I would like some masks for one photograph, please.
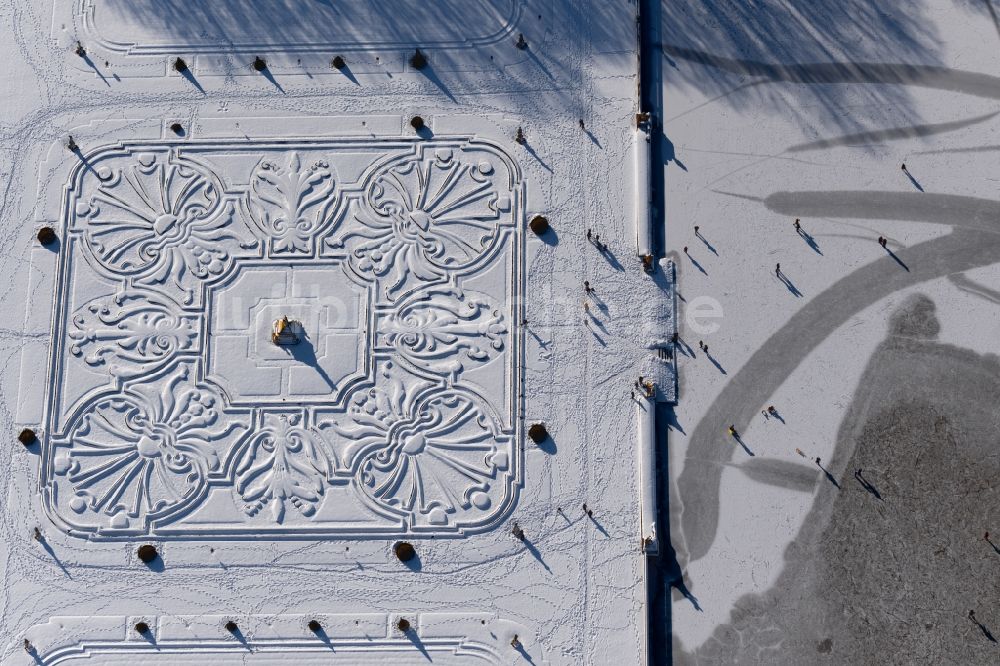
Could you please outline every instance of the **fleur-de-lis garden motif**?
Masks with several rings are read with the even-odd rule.
[[[223,241],[239,241],[228,227],[233,211],[232,204],[224,201],[218,181],[191,163],[168,153],[140,153],[124,164],[101,168],[104,176],[99,180],[95,191],[81,199],[76,211],[78,220],[86,219],[85,238],[96,259],[107,269],[121,275],[133,276],[148,284],[168,284],[181,290],[185,302],[190,302],[192,289],[186,282],[189,277],[203,279],[223,273],[232,261]]]
[[[438,288],[433,289],[402,305],[382,322],[379,331],[379,343],[390,347],[402,357],[421,369],[455,378],[469,360],[480,363],[488,361],[502,351],[507,330],[503,315],[486,295],[469,293],[457,288]]]
[[[78,310],[71,318],[72,325],[68,334],[72,342],[69,348],[71,354],[82,357],[90,366],[107,366],[109,374],[118,377],[129,377],[153,372],[172,360],[178,352],[189,350],[194,346],[197,334],[195,319],[178,314],[176,304],[155,293],[141,294],[132,292],[96,299]]]
[[[312,517],[323,496],[328,477],[332,472],[331,463],[318,434],[297,425],[297,417],[271,416],[262,430],[250,434],[239,455],[235,473],[235,489],[245,503],[243,510],[252,517],[269,504],[273,520],[278,523],[283,523],[287,508],[292,507],[305,517]]]
[[[303,169],[299,154],[293,151],[289,155],[285,167],[267,159],[261,161],[252,173],[248,198],[248,208],[251,217],[271,240],[271,248],[274,253],[291,252],[309,252],[314,237],[327,224],[330,209],[336,200],[334,196],[335,180],[327,162],[318,160]]]
[[[490,248],[502,225],[510,223],[509,175],[500,173],[487,154],[465,153],[457,159],[451,149],[441,149],[429,156],[416,156],[391,164],[374,177],[367,192],[365,209],[359,217],[362,226],[343,240],[350,249],[350,266],[359,274],[385,280],[384,289],[387,296],[394,296],[410,276],[420,280],[434,280],[476,261]]]
[[[204,390],[184,383],[188,375],[186,367],[161,383],[158,392],[148,395],[133,390],[99,399],[80,415],[69,430],[65,450],[57,453],[53,469],[56,474],[65,476],[73,491],[70,507],[79,514],[88,511],[113,518],[111,528],[128,527],[128,519],[148,520],[168,514],[200,498],[205,490],[208,473],[220,464],[213,445],[239,427],[237,423],[219,421],[220,408],[215,397]]]

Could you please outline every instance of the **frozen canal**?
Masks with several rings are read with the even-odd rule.
[[[844,2],[663,3],[662,12],[666,225],[669,253],[678,263],[680,387],[669,438],[670,529],[675,555],[670,610],[674,664],[995,663],[998,654],[1000,557],[995,547],[1000,505],[996,396],[1000,283],[1000,204],[997,192],[1000,27],[997,2],[936,0],[886,4],[851,0]]]

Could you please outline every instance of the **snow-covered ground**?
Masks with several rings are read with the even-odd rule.
[[[971,607],[985,628],[999,635],[997,555],[982,538],[1000,517],[996,437],[981,444],[956,434],[955,457],[970,456],[972,468],[992,483],[949,477],[948,492],[927,488],[876,500],[853,476],[862,453],[857,444],[871,385],[860,380],[883,368],[902,401],[930,394],[950,422],[962,422],[949,408],[952,398],[992,411],[995,396],[977,391],[959,363],[928,387],[880,355],[892,315],[912,306],[915,293],[930,298],[939,327],[935,357],[974,351],[972,366],[990,367],[1000,349],[1000,212],[997,159],[1000,141],[1000,6],[995,2],[935,0],[902,3],[754,1],[662,3],[664,125],[669,160],[665,172],[667,244],[678,265],[679,331],[689,354],[679,353],[679,400],[670,437],[671,537],[690,598],[675,590],[672,606],[673,652],[677,663],[991,663],[997,648],[966,614]],[[867,574],[826,587],[796,568],[800,559],[826,563],[849,558],[862,539],[810,541],[811,529],[832,534],[855,494],[891,511],[908,496],[942,504],[951,491],[969,495],[970,505],[944,516],[932,535],[905,543],[911,550],[893,565],[903,579],[894,585],[882,570],[884,553],[866,552]],[[933,600],[911,590],[924,566],[933,569],[938,547],[964,553],[932,584],[941,591]],[[867,473],[884,484],[907,478],[908,455],[882,460]],[[841,630],[838,617],[871,617],[863,632]],[[922,436],[928,448],[952,441],[938,433]],[[906,626],[908,639],[896,643],[893,627]],[[890,542],[892,531],[866,518]],[[745,448],[726,432],[734,424]],[[773,405],[781,420],[760,413]],[[832,474],[830,480],[816,467],[815,458]],[[852,592],[867,590],[855,607]]]
[[[4,271],[0,418],[9,443],[1,456],[0,629],[3,663],[54,663],[69,657],[103,663],[187,661],[397,663],[640,663],[646,644],[640,492],[637,379],[652,378],[668,399],[674,386],[671,362],[649,347],[672,333],[672,273],[640,266],[634,224],[637,57],[635,4],[517,1],[435,2],[8,0],[0,3],[0,85],[5,101],[0,126],[0,258]],[[403,564],[393,552],[399,539],[413,543],[417,557]],[[538,214],[552,227],[538,236],[527,227]],[[536,443],[525,431],[542,422],[550,435]],[[16,442],[22,427],[35,429],[39,441]],[[138,557],[143,543],[158,549],[148,564]],[[41,246],[37,233],[51,226],[56,240]]]

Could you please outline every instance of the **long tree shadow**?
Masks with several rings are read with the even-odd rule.
[[[404,631],[403,634],[421,654],[428,662],[433,662],[432,658],[423,642],[420,638],[416,630],[411,626]]]
[[[266,67],[262,70],[260,70],[260,74],[267,80],[282,94],[286,94],[286,91],[284,89],[276,79],[273,74],[269,67]]]
[[[193,85],[202,95],[206,95],[206,91],[194,75],[189,66],[185,68],[179,72],[180,76],[181,76]]]
[[[430,62],[427,62],[419,71],[432,83],[454,104],[458,104],[458,101],[447,86],[444,83]]]

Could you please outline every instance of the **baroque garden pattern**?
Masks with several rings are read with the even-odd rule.
[[[124,145],[95,151],[66,188],[63,249],[46,420],[48,431],[41,478],[43,498],[51,518],[69,533],[98,539],[150,534],[169,536],[304,533],[312,537],[423,533],[459,536],[491,528],[508,515],[522,482],[518,403],[523,196],[519,170],[506,153],[493,144],[471,138],[427,141],[300,142],[296,145],[168,144]],[[234,398],[228,377],[248,377]],[[336,174],[361,174],[353,182]]]

